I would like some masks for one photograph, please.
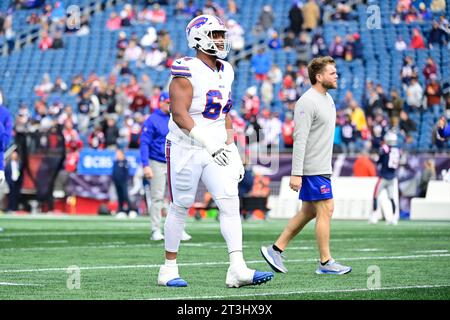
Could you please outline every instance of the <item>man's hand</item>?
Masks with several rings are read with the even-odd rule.
[[[217,148],[210,148],[206,147],[207,150],[211,155],[216,163],[221,166],[227,166],[231,161],[230,151],[226,149],[228,148],[224,145]]]
[[[300,190],[302,186],[302,177],[300,176],[291,176],[290,178],[290,182],[289,184],[291,189],[295,191],[296,192],[300,191]]]
[[[0,185],[2,185],[5,181],[5,174],[3,170],[0,170]]]
[[[153,172],[150,166],[146,166],[143,168],[144,172],[144,177],[147,179],[152,179],[153,177]]]
[[[227,166],[231,161],[230,151],[227,148],[225,144],[219,145],[209,136],[212,134],[203,128],[198,126],[194,126],[190,131],[189,135],[199,142],[205,147],[207,151],[213,158],[216,163],[221,166]]]

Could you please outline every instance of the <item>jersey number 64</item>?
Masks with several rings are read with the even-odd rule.
[[[209,119],[214,120],[218,119],[221,113],[226,114],[230,111],[232,107],[231,93],[230,91],[227,103],[223,106],[218,100],[222,100],[222,93],[218,90],[209,90],[206,95],[206,103],[204,111],[202,113],[203,117]]]

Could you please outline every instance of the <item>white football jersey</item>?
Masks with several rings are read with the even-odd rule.
[[[227,139],[227,135],[225,125],[225,117],[232,107],[231,90],[234,77],[234,71],[232,67],[228,62],[221,60],[217,60],[217,67],[215,71],[198,58],[186,57],[175,60],[170,70],[172,79],[176,77],[183,77],[187,79],[191,82],[193,89],[193,97],[189,112],[194,121],[197,126],[207,127],[210,134],[216,139],[218,143],[225,143]],[[200,146],[198,142],[181,131],[171,116],[169,122],[169,131],[167,139],[176,142],[186,143],[193,145]]]

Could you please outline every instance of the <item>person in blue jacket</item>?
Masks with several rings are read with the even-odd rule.
[[[13,121],[10,113],[8,109],[4,106],[0,104],[0,186],[5,182],[4,161],[4,153],[7,149],[9,145],[12,133]],[[0,232],[4,231],[0,227]]]
[[[450,137],[450,124],[447,124],[446,122],[446,118],[443,116],[442,115],[439,119],[437,127],[437,132],[438,134],[441,138],[445,139]]]
[[[144,176],[150,184],[150,192],[151,204],[149,209],[149,213],[151,220],[151,226],[152,230],[150,240],[159,241],[164,239],[161,229],[161,211],[164,206],[164,201],[167,179],[167,164],[165,150],[166,136],[169,130],[168,125],[170,117],[170,100],[168,92],[162,92],[159,101],[159,109],[157,109],[147,118],[142,127],[140,141],[140,154],[144,172]],[[184,231],[182,238],[183,241],[191,240],[191,236]]]

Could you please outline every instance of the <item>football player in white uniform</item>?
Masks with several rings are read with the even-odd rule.
[[[273,279],[273,272],[263,272],[249,269],[244,261],[242,249],[242,228],[239,210],[238,183],[243,177],[244,169],[238,150],[233,140],[232,122],[228,113],[232,107],[231,90],[234,74],[232,66],[223,60],[230,50],[230,44],[227,38],[225,25],[219,18],[209,15],[201,15],[190,21],[185,29],[189,47],[196,50],[196,57],[186,57],[175,60],[170,70],[172,77],[169,88],[171,104],[171,115],[166,143],[166,154],[168,169],[168,183],[171,200],[164,228],[165,234],[165,264],[160,267],[158,278],[158,285],[180,287],[187,286],[187,282],[180,277],[176,259],[188,210],[194,202],[200,178],[211,194],[220,211],[220,230],[227,244],[230,262],[226,278],[226,286],[231,287],[260,284]]]

